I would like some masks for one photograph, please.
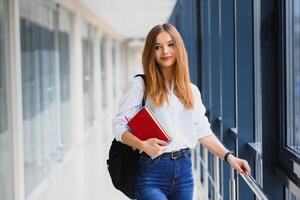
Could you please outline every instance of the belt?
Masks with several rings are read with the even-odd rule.
[[[183,156],[188,154],[190,153],[190,149],[188,148],[184,148],[186,149],[183,149],[176,151],[164,153],[159,156],[160,157],[176,159]],[[143,152],[142,154],[145,156],[150,157],[147,154]]]

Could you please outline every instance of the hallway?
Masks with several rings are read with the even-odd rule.
[[[57,0],[0,0],[0,200],[126,200],[125,196],[113,187],[107,170],[106,161],[113,136],[112,131],[112,116],[118,109],[118,104],[128,84],[136,74],[143,73],[142,55],[147,32],[156,24],[169,23],[175,26],[183,39],[188,58],[189,81],[198,87],[206,110],[205,114],[215,135],[235,156],[247,160],[252,170],[251,176],[243,177],[231,168],[223,159],[215,156],[199,145],[192,152],[192,157],[195,188],[193,200],[251,200],[255,199],[286,200],[300,200],[300,129],[299,125],[300,113],[300,0],[294,0],[225,0]]]
[[[122,193],[114,189],[107,171],[106,162],[110,142],[112,138],[110,122],[103,120],[102,126],[94,129],[98,131],[92,133],[82,144],[74,146],[72,150],[66,155],[65,159],[54,168],[51,173],[42,183],[39,187],[32,195],[28,197],[29,200],[33,199],[46,200],[72,200],[97,200],[102,199],[119,200],[126,199]]]

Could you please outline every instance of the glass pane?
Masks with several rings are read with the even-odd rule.
[[[94,83],[93,73],[94,75],[93,68],[93,44],[92,29],[91,25],[88,24],[84,22],[82,28],[82,42],[83,64],[83,81],[84,103],[84,124],[85,128],[86,128],[92,124],[94,120]]]
[[[113,65],[112,72],[114,74],[116,74],[116,41],[113,41],[112,50],[112,67]],[[115,100],[116,96],[117,84],[117,80],[115,76],[113,76],[113,97]]]
[[[101,62],[101,80],[102,100],[102,107],[105,108],[107,107],[107,87],[106,70],[106,62],[107,64],[106,57],[106,40],[104,36],[101,41],[100,49],[101,51],[101,56],[100,54]]]
[[[294,4],[293,9],[294,7],[293,16],[294,25],[293,30],[293,43],[294,45],[293,50],[293,54],[294,78],[294,100],[295,108],[294,127],[294,139],[292,142],[292,146],[294,146],[296,150],[300,153],[300,125],[299,120],[300,122],[300,1],[298,0],[294,0]]]
[[[59,14],[59,55],[60,71],[61,105],[61,129],[62,133],[63,153],[64,153],[71,147],[72,141],[70,125],[70,117],[71,119],[70,112],[70,44],[71,22],[71,14],[66,10],[60,7]]]
[[[24,148],[25,190],[26,196],[33,192],[39,184],[49,173],[54,163],[61,159],[61,148],[60,103],[60,87],[59,68],[57,56],[58,55],[55,44],[55,34],[54,30],[55,10],[51,3],[47,1],[41,1],[31,0],[25,4],[21,4],[20,8],[21,18],[20,24],[21,50],[22,86],[23,118]],[[27,5],[30,4],[30,7],[22,7]]]
[[[3,0],[0,0],[0,50],[1,48],[0,55],[0,159],[1,157],[0,166],[0,199],[10,200],[14,200],[13,189],[13,171],[12,152],[11,139],[12,139],[10,130],[8,128],[8,111],[7,90],[6,69],[8,69],[7,58],[8,47],[6,41],[8,41],[8,36],[6,31],[7,29],[7,1]]]
[[[300,154],[300,122],[299,124],[300,118],[300,1],[294,0],[291,8],[292,12],[290,27],[291,33],[290,37],[291,41],[290,54],[292,55],[288,55],[290,59],[291,67],[291,75],[293,92],[292,95],[292,103],[291,108],[292,106],[291,112],[293,113],[292,118],[292,128],[288,136],[288,145]]]
[[[0,132],[8,131],[7,130],[7,114],[6,89],[5,70],[6,60],[5,54],[4,56],[5,51],[1,51],[0,54]],[[5,39],[4,36],[5,34],[4,29],[5,31],[4,24],[4,19],[5,21],[4,14],[7,14],[3,12],[5,11],[3,7],[3,0],[0,0],[0,45],[1,49],[5,49],[5,45],[4,43]]]

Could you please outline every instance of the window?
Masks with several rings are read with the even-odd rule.
[[[94,80],[93,76],[94,72],[93,57],[93,27],[89,24],[83,21],[82,26],[82,40],[83,72],[83,79],[84,111],[84,127],[86,128],[92,124],[94,120]]]
[[[7,104],[6,97],[7,99],[6,90],[6,78],[5,74],[6,74],[5,68],[6,66],[6,62],[5,51],[1,51],[0,54],[0,133],[7,131]],[[0,48],[2,49],[6,49],[5,46],[4,42],[5,40],[5,27],[4,29],[5,21],[5,13],[6,15],[3,3],[4,4],[3,0],[0,0]]]
[[[104,109],[106,108],[108,103],[107,100],[107,77],[107,51],[106,53],[107,47],[107,41],[105,36],[103,36],[101,40],[100,48],[101,52],[100,59],[101,57],[101,81],[102,101],[102,106]]]
[[[280,168],[283,172],[282,177],[290,181],[284,185],[287,187],[287,199],[297,200],[291,193],[299,195],[299,191],[295,193],[294,187],[292,185],[299,182],[300,178],[300,138],[300,128],[299,124],[300,116],[300,43],[300,2],[297,0],[292,0],[290,1],[282,1],[282,5],[286,9],[282,11],[283,13],[282,24],[284,24],[282,32],[283,37],[282,54],[282,58],[281,89],[281,113],[282,111],[281,120],[280,155]]]
[[[22,89],[23,117],[24,158],[25,194],[27,198],[32,193],[45,177],[49,175],[51,168],[62,158],[61,145],[62,140],[61,127],[61,95],[60,66],[58,56],[59,55],[57,43],[58,39],[57,28],[58,18],[55,4],[49,1],[29,0],[20,1],[20,27],[21,49]]]
[[[72,143],[72,136],[70,128],[71,126],[70,118],[71,120],[70,111],[71,113],[70,106],[70,46],[71,24],[71,14],[66,10],[61,7],[59,7],[59,46],[59,53],[60,75],[60,83],[61,117],[61,130],[62,134],[63,152],[65,153],[70,147]]]
[[[10,200],[14,200],[13,189],[13,165],[12,144],[11,140],[12,138],[12,134],[9,128],[8,123],[8,111],[9,101],[7,100],[8,96],[7,94],[8,84],[7,74],[9,67],[7,58],[9,50],[7,41],[9,41],[9,37],[7,32],[8,28],[8,7],[7,9],[8,1],[6,0],[0,0],[0,62],[0,159],[1,157],[0,165],[0,199]]]
[[[287,19],[286,24],[286,49],[287,78],[286,76],[287,84],[287,88],[286,86],[287,94],[287,131],[286,144],[291,150],[295,154],[300,155],[300,100],[300,1],[296,0],[291,1],[287,1],[286,10]]]
[[[116,41],[113,41],[112,44],[112,73],[114,74],[113,78],[114,76],[113,83],[113,98],[115,99],[117,95],[116,92],[117,94],[117,82],[118,78],[115,75],[117,74],[117,70],[116,67],[117,69],[116,63],[117,65],[116,60],[117,59],[116,56],[117,58],[116,52],[117,54],[116,50],[117,52],[116,47],[117,49],[116,45]]]
[[[261,81],[261,45],[260,47],[261,40],[260,36],[261,30],[260,31],[261,19],[261,0],[256,0],[252,3],[254,4],[253,14],[254,20],[253,18],[254,40],[254,90],[255,122],[255,142],[250,145],[255,150],[256,154],[255,163],[255,177],[257,182],[262,186],[263,184],[263,160],[261,156],[262,154],[262,104]]]

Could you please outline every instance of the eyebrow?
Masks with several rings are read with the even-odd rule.
[[[167,43],[173,42],[173,40],[169,40]],[[160,45],[160,43],[155,43],[155,45]]]

